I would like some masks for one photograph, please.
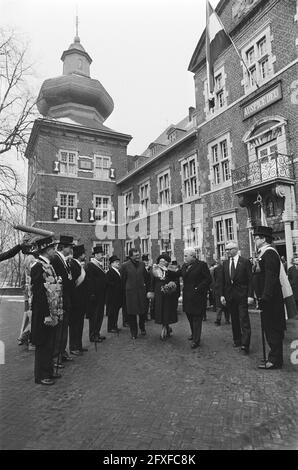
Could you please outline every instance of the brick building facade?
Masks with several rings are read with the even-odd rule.
[[[242,254],[246,256],[253,254],[252,226],[262,222],[272,226],[279,252],[290,260],[298,243],[298,221],[296,209],[298,187],[296,179],[298,172],[298,0],[220,0],[216,10],[243,60],[231,44],[215,61],[215,107],[211,109],[208,98],[205,53],[205,31],[201,37],[190,61],[189,69],[194,75],[196,109],[190,108],[188,116],[179,123],[168,127],[139,157],[126,156],[130,137],[105,128],[95,112],[91,117],[92,100],[87,101],[89,111],[78,111],[85,102],[76,95],[77,105],[69,105],[70,96],[44,111],[45,118],[35,122],[28,148],[29,168],[29,201],[28,221],[32,212],[31,223],[59,231],[77,233],[87,246],[104,241],[103,227],[95,228],[95,222],[89,221],[90,209],[94,207],[94,194],[109,196],[113,205],[110,238],[105,238],[110,250],[124,257],[130,246],[135,245],[155,258],[162,250],[166,250],[181,263],[185,246],[194,245],[199,257],[209,262],[223,254],[225,242],[232,239],[239,241]],[[115,179],[96,180],[94,166],[88,174],[87,163],[73,175],[60,175],[54,169],[63,151],[78,152],[78,160],[95,162],[95,155],[110,156],[109,165]],[[53,214],[63,213],[59,192],[77,193],[76,206],[82,209],[80,222],[74,220],[67,226],[62,218],[53,220]],[[89,117],[88,126],[84,120],[87,113]],[[97,113],[103,112],[97,103]],[[48,103],[53,104],[47,94]],[[80,125],[73,124],[80,119]],[[97,125],[91,124],[96,119]]]

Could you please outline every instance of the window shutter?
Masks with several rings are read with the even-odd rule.
[[[89,209],[89,222],[94,222],[95,220],[95,209]]]
[[[76,221],[78,222],[82,222],[82,208],[76,208]]]
[[[59,206],[53,206],[52,215],[53,220],[58,220],[59,218]]]
[[[53,172],[58,173],[60,172],[60,162],[58,161],[54,161],[53,164]]]
[[[115,168],[110,168],[109,171],[109,178],[114,180],[116,177],[115,172]]]

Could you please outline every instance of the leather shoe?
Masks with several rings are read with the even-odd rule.
[[[244,346],[241,346],[241,352],[246,355],[250,354],[249,353],[249,348]]]
[[[280,369],[283,367],[281,366],[279,366],[274,364],[269,361],[268,360],[265,364],[264,362],[258,365],[258,368],[261,369],[267,370]]]
[[[58,368],[63,369],[65,366],[63,364],[59,363],[57,365],[57,362],[56,362],[53,364],[54,368]]]
[[[101,335],[100,334],[98,339],[102,341],[106,339],[106,337]]]
[[[193,340],[193,336],[191,334],[188,338],[189,341],[192,341]]]
[[[191,344],[191,349],[195,349],[199,347],[200,345],[200,343],[194,342]]]
[[[146,335],[146,330],[144,329],[145,330],[141,330],[141,335],[144,336]]]
[[[124,322],[123,321],[123,326],[124,328],[129,327],[128,323]]]
[[[47,385],[51,385],[55,384],[55,381],[49,378],[45,378],[47,379],[36,379],[35,382],[37,384]]]
[[[62,356],[62,362],[69,362],[73,361],[73,358],[69,356]]]
[[[88,352],[88,348],[81,348],[80,351],[83,352]]]
[[[70,351],[70,354],[77,356],[81,356],[82,354],[83,353],[79,350],[74,350]]]
[[[238,348],[241,347],[241,343],[235,342],[234,341],[233,346],[234,348]]]
[[[222,325],[221,324],[221,322],[219,321],[215,321],[214,324],[218,326]]]
[[[136,340],[137,338],[137,336],[131,336],[131,339]]]

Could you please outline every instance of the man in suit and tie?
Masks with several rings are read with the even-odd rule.
[[[57,250],[51,262],[57,275],[62,278],[63,294],[63,307],[64,313],[62,322],[58,327],[54,357],[56,364],[61,367],[61,362],[69,361],[73,360],[66,350],[68,339],[68,335],[71,310],[71,302],[72,290],[74,286],[73,283],[71,271],[69,264],[68,257],[72,254],[73,246],[73,237],[64,235],[60,235]]]
[[[122,305],[122,286],[120,268],[120,259],[115,254],[109,258],[110,267],[106,275],[107,290],[106,291],[106,307],[108,319],[108,329],[107,327],[109,333],[119,333],[120,329],[119,329],[117,324],[118,320],[119,311]]]
[[[87,316],[89,320],[89,336],[90,342],[102,342],[106,337],[99,334],[103,323],[106,292],[106,276],[103,264],[104,252],[101,246],[95,246],[93,250],[93,257],[86,267],[87,291],[88,298],[87,307]]]
[[[86,273],[83,265],[86,257],[84,245],[75,245],[73,248],[73,258],[69,261],[74,287],[72,291],[72,313],[69,326],[70,332],[70,354],[78,356],[89,349],[82,347],[82,340],[84,324],[84,319],[86,311],[87,293]]]
[[[191,348],[194,349],[198,348],[200,344],[202,325],[203,318],[206,312],[207,302],[207,295],[209,287],[212,282],[210,272],[206,263],[197,259],[195,249],[191,248],[184,249],[184,263],[181,270],[183,281],[183,311],[185,312],[189,322],[191,331],[191,335],[189,339],[192,341]]]
[[[237,242],[231,241],[226,245],[226,251],[229,258],[223,262],[222,276],[220,286],[220,301],[228,310],[231,315],[232,329],[234,343],[234,347],[241,347],[241,351],[245,354],[249,353],[251,330],[248,308],[248,304],[254,303],[253,294],[252,271],[251,264],[249,260],[239,255]]]

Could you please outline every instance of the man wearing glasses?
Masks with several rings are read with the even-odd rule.
[[[249,353],[251,330],[250,321],[248,311],[248,304],[253,303],[252,267],[249,260],[239,255],[238,250],[238,246],[236,242],[231,241],[226,246],[227,260],[223,262],[222,278],[220,284],[221,296],[220,300],[223,305],[226,305],[228,310],[231,315],[232,331],[233,335],[234,347],[241,347],[241,351],[245,354]]]

